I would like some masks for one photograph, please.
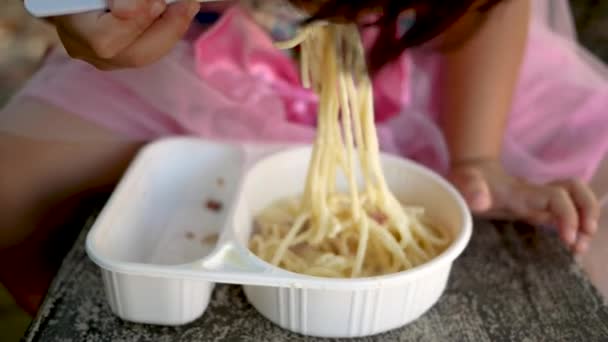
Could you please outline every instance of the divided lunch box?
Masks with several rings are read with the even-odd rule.
[[[326,279],[291,273],[268,264],[251,253],[247,247],[254,217],[259,211],[278,199],[300,194],[303,190],[312,147],[295,147],[260,145],[234,145],[207,142],[193,138],[171,138],[148,145],[139,153],[87,236],[86,247],[88,255],[100,267],[109,304],[113,312],[124,320],[159,325],[181,325],[197,319],[206,310],[215,283],[243,284],[247,299],[264,316],[281,327],[301,334],[325,337],[356,337],[376,334],[400,327],[416,319],[434,305],[444,291],[453,262],[466,247],[472,232],[472,219],[465,203],[456,190],[439,176],[425,168],[401,158],[382,154],[383,169],[389,186],[398,198],[405,203],[424,206],[440,226],[452,234],[453,242],[442,254],[425,264],[404,272],[364,279]]]

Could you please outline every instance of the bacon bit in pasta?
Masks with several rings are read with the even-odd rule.
[[[201,240],[201,244],[206,245],[216,245],[219,239],[219,235],[216,233],[213,234],[207,235],[207,236],[202,238]]]
[[[289,250],[298,256],[303,257],[304,257],[308,254],[314,253],[314,249],[309,243],[305,242],[295,245],[290,247]]]
[[[206,206],[209,210],[217,212],[221,211],[223,206],[221,202],[214,200],[211,199],[206,202]]]
[[[383,225],[385,224],[388,219],[388,218],[385,214],[380,211],[375,211],[371,213],[370,214],[371,218],[373,218],[378,224]]]
[[[252,230],[252,235],[257,234],[261,234],[262,232],[262,227],[261,223],[257,220],[254,220]]]
[[[304,242],[305,243],[300,243],[296,245],[290,246],[289,249],[290,250],[293,252],[297,254],[301,254],[302,250],[303,250],[308,246],[309,246],[308,244]]]
[[[193,232],[187,231],[185,235],[186,239],[191,240],[193,240],[195,238],[195,234]]]

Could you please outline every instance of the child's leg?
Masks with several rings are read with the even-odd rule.
[[[533,224],[558,226],[563,240],[571,241],[578,236],[574,249],[582,252],[589,244],[592,250],[584,258],[585,266],[598,288],[604,288],[608,296],[608,269],[605,265],[608,252],[608,217],[607,213],[594,225],[600,214],[592,191],[601,196],[607,193],[608,183],[608,164],[599,172],[594,185],[589,186],[577,180],[589,180],[608,149],[606,110],[608,95],[607,69],[572,42],[550,30],[542,23],[535,21],[531,26],[528,45],[505,139],[503,160],[508,172],[503,171],[501,165],[473,161],[453,174],[460,183],[461,192],[470,197],[474,207],[491,208],[493,214],[505,214],[512,218],[523,219]],[[518,176],[514,181],[512,175]]]
[[[25,113],[30,114],[43,113],[45,119],[53,121],[50,129],[60,130],[63,122],[81,135],[95,138],[76,142],[39,140],[2,132],[2,126],[0,121],[0,199],[0,280],[26,310],[35,312],[49,285],[59,264],[51,261],[48,254],[56,253],[57,246],[48,246],[49,238],[62,234],[61,226],[69,216],[83,193],[110,187],[117,181],[139,147],[140,143],[127,140],[97,126],[42,102],[29,99],[11,104],[0,113],[0,118],[8,118]],[[19,127],[23,134],[28,134],[27,127]],[[64,132],[48,132],[60,137]]]

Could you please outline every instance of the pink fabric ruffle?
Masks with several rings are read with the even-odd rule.
[[[314,138],[317,102],[315,95],[300,86],[298,68],[285,53],[275,49],[269,37],[241,9],[233,8],[223,15],[220,21],[192,42],[181,42],[170,55],[155,64],[140,69],[101,73],[83,63],[71,60],[63,54],[55,53],[19,96],[34,96],[131,138],[152,139],[168,135],[190,134],[209,139],[266,142],[310,142]],[[576,177],[589,180],[608,149],[608,79],[605,67],[571,41],[563,31],[556,31],[537,15],[533,20],[525,60],[508,125],[503,153],[505,164],[512,173],[539,182]],[[434,56],[407,53],[380,72],[373,80],[379,136],[382,150],[414,159],[444,173],[449,165],[449,154],[432,103],[442,100],[434,95],[433,84],[438,67]],[[369,32],[366,39],[373,39],[373,32]]]

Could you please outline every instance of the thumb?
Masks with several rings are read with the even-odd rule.
[[[492,198],[489,186],[482,172],[474,168],[460,168],[451,172],[448,178],[452,183],[460,192],[469,206],[470,209],[475,213],[482,213],[488,211],[492,205]]]

